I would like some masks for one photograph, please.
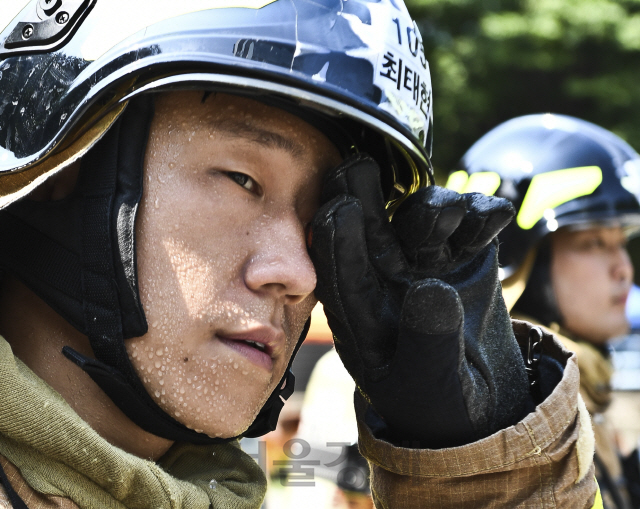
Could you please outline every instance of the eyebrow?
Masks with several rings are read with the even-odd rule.
[[[212,121],[213,125],[222,135],[233,138],[241,138],[261,145],[267,148],[283,150],[290,153],[295,158],[299,159],[303,158],[304,150],[302,145],[280,134],[258,126],[249,122],[245,122],[234,119],[221,119],[219,118]]]

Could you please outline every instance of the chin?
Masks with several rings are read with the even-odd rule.
[[[199,422],[199,419],[184,419],[184,415],[173,417],[188,428],[200,433],[202,433],[212,438],[222,438],[227,439],[236,437],[245,432],[252,423],[255,417],[231,416],[233,415],[222,415],[214,416],[204,422]]]
[[[614,323],[610,324],[610,326],[600,330],[600,334],[596,337],[587,338],[594,344],[599,345],[604,345],[617,338],[628,334],[630,329],[628,324],[626,321],[623,323]]]
[[[219,407],[212,411],[201,412],[189,423],[183,414],[182,423],[198,432],[203,433],[213,438],[234,438],[246,431],[256,418],[264,403],[263,401],[251,403],[245,400],[240,404],[230,398],[226,403],[223,408]]]
[[[253,422],[256,416],[252,416],[247,418],[234,419],[228,422],[226,421],[219,421],[217,426],[212,426],[210,422],[208,428],[201,431],[213,438],[221,438],[228,439],[236,437],[245,432]]]
[[[627,335],[630,331],[630,327],[629,323],[625,320],[624,323],[620,324],[615,330],[610,339],[613,339],[622,336]]]

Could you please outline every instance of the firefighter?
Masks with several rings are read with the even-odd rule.
[[[609,131],[583,120],[563,115],[542,114],[519,117],[499,125],[476,142],[462,158],[461,169],[450,177],[449,186],[464,190],[472,188],[511,200],[517,209],[516,219],[500,233],[500,259],[505,298],[512,307],[512,315],[542,325],[556,333],[567,348],[577,353],[580,370],[581,394],[592,417],[596,438],[595,471],[607,508],[628,508],[630,502],[623,470],[612,427],[604,415],[612,400],[611,378],[612,374],[609,341],[629,332],[629,326],[625,312],[625,304],[633,282],[633,267],[626,249],[627,240],[640,229],[640,207],[637,198],[640,164],[640,156],[624,141]]]

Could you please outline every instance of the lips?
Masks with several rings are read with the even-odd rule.
[[[621,291],[616,293],[612,299],[612,301],[613,305],[618,306],[625,306],[630,293],[631,287],[630,289],[630,286]]]
[[[222,331],[216,334],[217,338],[224,344],[246,358],[250,362],[257,366],[265,369],[271,371],[273,367],[273,359],[278,346],[284,341],[284,334],[270,327],[259,327],[248,331],[232,332]]]
[[[626,305],[627,297],[628,299],[628,294],[623,294],[625,295],[614,297],[613,300],[613,304],[617,306],[622,306]]]

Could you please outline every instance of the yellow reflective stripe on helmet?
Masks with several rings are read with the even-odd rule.
[[[597,490],[595,499],[594,504],[591,508],[592,509],[604,509],[602,496],[598,485],[597,480],[596,482]]]
[[[474,173],[469,176],[465,171],[457,171],[450,175],[445,187],[460,193],[478,192],[490,196],[494,195],[500,185],[501,181],[500,176],[494,172],[478,172]]]
[[[596,166],[588,166],[561,170],[535,175],[532,179],[517,217],[517,223],[523,229],[527,230],[532,228],[544,215],[547,210],[555,208],[562,204],[582,196],[591,194],[602,182],[602,170]]]
[[[464,171],[456,171],[449,176],[445,187],[461,194],[469,178],[468,174]]]
[[[464,190],[465,193],[474,192],[482,193],[488,196],[494,195],[500,185],[501,181],[500,176],[494,172],[479,172],[471,174]]]

